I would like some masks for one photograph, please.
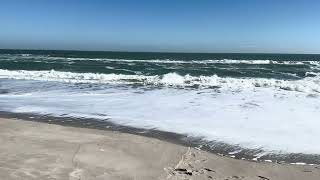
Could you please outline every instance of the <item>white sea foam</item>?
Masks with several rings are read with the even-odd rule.
[[[320,61],[286,61],[266,60],[246,60],[228,59],[224,59],[218,60],[220,59],[214,60],[180,60],[160,59],[150,59],[144,60],[140,59],[117,59],[97,58],[66,58],[64,59],[73,61],[84,60],[92,60],[101,61],[122,62],[134,62],[153,63],[157,63],[162,64],[160,63],[185,64],[279,64],[294,65],[309,64],[313,65],[320,66]],[[60,59],[62,58],[56,57],[47,57],[49,58]]]
[[[215,140],[238,145],[247,148],[262,148],[267,152],[284,152],[320,154],[320,146],[318,142],[320,136],[319,125],[320,109],[319,98],[309,98],[296,91],[275,91],[271,88],[247,89],[236,93],[229,91],[221,93],[208,89],[183,90],[172,88],[157,89],[150,91],[141,90],[133,88],[119,89],[110,87],[101,91],[88,93],[80,91],[71,93],[66,89],[53,90],[49,91],[43,90],[26,94],[0,94],[0,104],[6,104],[0,107],[3,111],[49,114],[55,116],[65,116],[107,119],[119,124],[142,128],[154,128],[167,131],[204,137],[208,140]],[[27,81],[15,81],[16,86],[28,88]]]
[[[19,55],[18,56],[18,57],[22,61],[21,56],[25,59],[30,59],[34,60],[38,59],[43,61],[44,60],[54,60],[77,61],[95,61],[118,62],[124,62],[128,63],[132,62],[139,63],[146,63],[169,64],[254,64],[258,65],[269,64],[275,64],[296,65],[303,65],[303,64],[316,66],[320,68],[320,60],[318,61],[311,61],[282,60],[267,60],[255,59],[251,60],[239,59],[218,59],[196,60],[185,60],[163,59],[121,59],[99,58],[84,58],[58,57],[54,57],[43,55],[21,54],[23,55]],[[9,54],[7,55],[3,55],[3,54],[0,56],[4,56],[8,58],[15,59],[17,58],[17,56],[13,55]]]
[[[21,54],[21,56],[26,57],[33,55],[31,54]]]
[[[298,80],[282,80],[263,78],[240,78],[212,76],[201,76],[181,75],[174,73],[154,76],[114,74],[80,73],[53,71],[42,71],[8,70],[0,69],[0,79],[16,79],[14,80],[2,80],[1,89],[10,89],[14,87],[22,88],[24,92],[0,94],[0,111],[48,114],[55,116],[68,116],[85,118],[108,119],[118,124],[142,128],[150,128],[202,137],[208,140],[220,141],[253,149],[260,148],[265,150],[264,154],[278,152],[320,154],[320,146],[318,142],[320,135],[319,127],[320,107],[320,73],[314,72],[307,72],[305,78]],[[80,83],[107,84],[108,88],[86,92],[80,89],[70,89],[64,83]],[[151,92],[129,86],[124,89],[118,88],[112,84],[138,84],[142,85],[159,86],[166,86],[170,88],[154,88]],[[60,88],[46,89],[42,86],[36,91],[32,90],[34,85],[44,84]],[[40,81],[33,84],[26,80],[35,80]],[[219,87],[218,91],[214,88],[207,87]]]
[[[314,77],[309,77],[299,80],[284,80],[261,78],[243,78],[221,77],[215,75],[211,76],[194,76],[188,75],[182,76],[175,73],[171,73],[163,75],[148,76],[142,75],[107,74],[89,73],[83,73],[63,72],[51,70],[52,71],[34,71],[18,70],[14,71],[0,69],[0,78],[15,79],[50,81],[54,81],[74,83],[88,83],[111,84],[140,84],[145,85],[166,86],[189,87],[199,86],[200,87],[215,87],[227,90],[237,91],[247,89],[267,88],[302,92],[309,93],[320,93],[320,73],[307,73],[316,76]]]

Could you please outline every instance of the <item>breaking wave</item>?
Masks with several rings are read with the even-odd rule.
[[[1,55],[2,59],[7,59],[11,60],[13,59],[26,60],[30,59],[31,60],[54,60],[77,61],[96,61],[119,62],[126,62],[147,63],[151,63],[168,64],[172,63],[173,64],[255,64],[259,65],[268,64],[273,64],[296,65],[304,65],[302,64],[309,65],[320,66],[320,61],[310,60],[296,61],[298,60],[280,60],[256,59],[252,60],[238,59],[217,59],[195,60],[187,60],[165,59],[123,59],[101,58],[93,58],[71,57],[56,57],[45,55],[20,54],[13,55],[9,54],[3,54]]]
[[[64,72],[52,70],[50,71],[37,71],[15,70],[6,70],[0,69],[0,78],[5,79],[35,80],[44,81],[54,81],[72,83],[86,83],[109,84],[137,84],[144,85],[163,86],[184,87],[217,88],[228,90],[236,91],[244,89],[269,88],[301,92],[312,93],[320,93],[320,73],[308,72],[306,76],[312,75],[312,77],[308,77],[298,80],[285,80],[262,78],[244,78],[220,77],[216,75],[210,76],[194,76],[188,75],[182,76],[176,73],[170,73],[163,75],[148,76],[144,75],[135,75],[113,74],[85,73]]]

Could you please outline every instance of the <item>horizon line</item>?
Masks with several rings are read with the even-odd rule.
[[[185,54],[270,54],[289,55],[320,55],[320,53],[285,53],[260,52],[192,52],[174,51],[170,52],[166,51],[134,51],[116,50],[117,51],[111,50],[91,50],[71,49],[36,49],[30,48],[32,49],[18,48],[0,48],[0,51],[5,50],[12,50],[31,51],[65,51],[84,52],[104,52],[123,53],[165,53],[180,54],[178,53]]]

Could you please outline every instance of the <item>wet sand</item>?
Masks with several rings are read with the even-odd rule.
[[[72,180],[99,179],[103,180],[107,179],[114,180],[139,179],[143,180],[160,179],[202,179],[231,180],[235,179],[254,180],[320,180],[320,166],[296,165],[269,163],[261,163],[239,160],[220,156],[210,153],[156,139],[114,131],[107,131],[72,127],[20,120],[0,118],[0,177],[5,180],[28,179],[33,180],[56,179],[63,180],[68,179]]]

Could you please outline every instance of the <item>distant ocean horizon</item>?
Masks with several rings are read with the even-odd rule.
[[[164,54],[162,53],[175,54],[255,54],[266,55],[270,54],[277,55],[320,55],[320,53],[300,52],[294,52],[296,53],[288,52],[262,52],[264,51],[256,52],[245,51],[243,52],[230,52],[218,51],[220,52],[214,51],[165,51],[161,50],[155,51],[149,51],[129,50],[120,50],[122,49],[116,50],[112,50],[104,49],[106,50],[94,49],[65,49],[43,48],[0,48],[2,52],[2,53],[15,51],[15,53],[19,53],[21,54],[29,52],[34,52],[36,53],[40,51],[45,52],[75,52],[104,53],[157,53]]]
[[[317,158],[320,154],[320,146],[318,142],[320,122],[320,54],[282,54],[260,53],[190,53],[134,52],[83,51],[49,50],[26,50],[0,49],[0,111],[14,113],[25,113],[39,115],[46,115],[59,118],[84,118],[110,122],[124,126],[145,129],[152,129],[186,135],[191,138],[200,138],[212,149],[224,147],[218,147],[221,143],[227,144],[234,148],[226,153],[241,159],[241,154],[252,152],[253,160],[272,155],[290,156],[293,162],[304,159],[308,159],[308,155]],[[320,164],[320,159],[310,158],[308,162]],[[306,155],[302,159],[301,154]]]

